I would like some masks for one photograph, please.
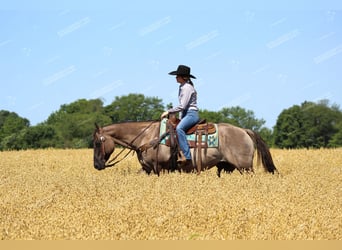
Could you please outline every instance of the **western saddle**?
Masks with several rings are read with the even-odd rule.
[[[199,122],[189,129],[186,133],[188,135],[195,134],[195,141],[188,141],[191,148],[194,148],[194,157],[195,167],[199,174],[202,169],[202,149],[208,148],[207,139],[208,141],[208,135],[216,132],[216,128],[214,123],[208,123],[205,118],[199,121]],[[167,124],[167,128],[170,136],[166,141],[166,145],[171,147],[171,152],[173,152],[171,161],[173,162],[179,160],[183,160],[184,156],[181,150],[180,151],[176,130],[176,128],[180,121],[177,117],[169,117]],[[203,135],[206,136],[204,140],[202,139]]]

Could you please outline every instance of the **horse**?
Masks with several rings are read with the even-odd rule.
[[[217,123],[219,143],[218,147],[214,148],[205,148],[201,149],[203,154],[201,165],[201,169],[184,169],[172,167],[172,151],[169,146],[160,144],[160,128],[161,121],[139,121],[115,123],[107,126],[101,127],[96,124],[93,134],[94,164],[94,169],[101,170],[114,166],[126,157],[131,151],[135,151],[142,168],[148,174],[152,173],[159,175],[162,170],[168,172],[177,170],[183,172],[197,172],[198,174],[202,171],[217,167],[217,174],[220,178],[222,170],[228,173],[232,173],[235,169],[242,173],[247,172],[254,173],[253,162],[255,151],[257,151],[258,163],[261,161],[265,171],[274,174],[277,170],[274,164],[269,148],[259,134],[251,130],[242,128],[226,123]],[[109,161],[110,155],[114,152],[116,143],[124,149]],[[118,160],[119,155],[126,149],[130,151],[120,160]],[[195,151],[191,148],[191,154],[194,162]]]

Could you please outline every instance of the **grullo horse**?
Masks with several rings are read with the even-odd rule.
[[[172,160],[172,153],[169,146],[160,143],[160,121],[143,121],[141,122],[128,122],[118,123],[103,127],[99,127],[96,123],[96,128],[93,134],[94,156],[94,167],[98,170],[102,170],[108,167],[112,167],[119,162],[118,157],[123,151],[116,155],[116,157],[110,160],[110,156],[114,151],[116,143],[126,149],[135,151],[143,170],[148,174],[153,173],[159,175],[161,171],[171,171],[175,170],[170,163]],[[202,148],[201,170],[177,168],[180,171],[189,172],[202,171],[207,170],[217,165],[218,170],[217,173],[220,178],[221,171],[231,172],[237,169],[240,173],[247,172],[253,172],[253,160],[255,152],[257,150],[258,162],[260,158],[264,169],[268,172],[273,173],[277,172],[268,147],[261,137],[254,131],[237,127],[226,123],[217,123],[219,144],[216,148]],[[191,149],[192,157],[194,157],[194,149]]]

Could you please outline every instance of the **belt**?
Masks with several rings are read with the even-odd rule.
[[[199,111],[198,110],[198,108],[196,107],[189,107],[188,111],[189,110]]]

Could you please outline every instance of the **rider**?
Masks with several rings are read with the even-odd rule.
[[[194,87],[194,85],[190,78],[196,79],[196,77],[190,74],[190,67],[183,65],[179,65],[176,71],[173,71],[168,74],[172,75],[176,75],[176,81],[180,84],[179,89],[178,97],[179,101],[179,105],[166,111],[162,113],[161,118],[167,117],[170,114],[179,113],[179,117],[181,120],[176,128],[180,148],[185,156],[184,160],[179,161],[179,164],[183,167],[187,167],[192,166],[192,161],[190,149],[186,136],[186,131],[196,124],[199,120],[198,110],[197,103],[197,93]]]

